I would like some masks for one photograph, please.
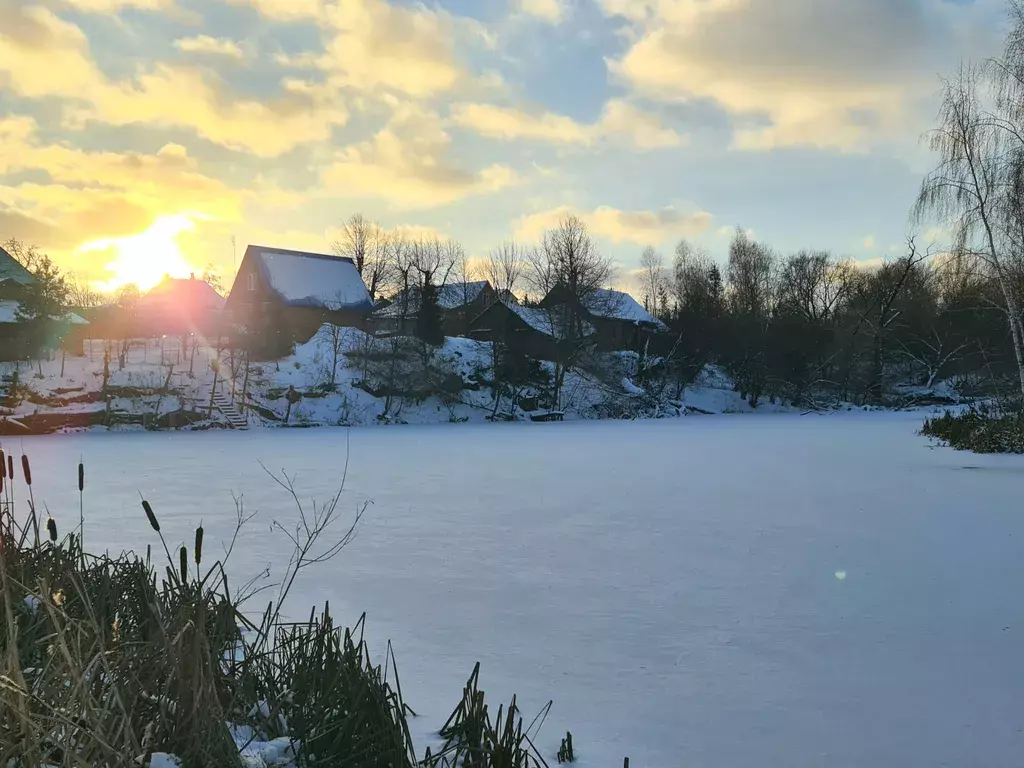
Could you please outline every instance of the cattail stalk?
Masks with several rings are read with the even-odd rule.
[[[78,467],[78,487],[80,498],[80,517],[79,540],[80,549],[82,556],[82,562],[84,568],[84,562],[85,552],[82,543],[84,539],[84,464],[81,458]]]
[[[30,465],[29,460],[27,455],[23,454],[21,458],[23,473],[27,485],[30,486],[32,485],[32,481]]]
[[[183,545],[182,545],[179,552],[180,560],[180,568],[181,580],[183,584],[187,582],[188,578],[188,565],[187,548]]]
[[[202,551],[204,531],[202,524],[195,530],[195,537],[194,556],[197,567],[201,564],[202,556]]]
[[[55,521],[52,516],[48,516],[46,525],[49,536],[50,542],[57,542],[57,527]]]

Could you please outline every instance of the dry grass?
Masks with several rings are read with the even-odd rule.
[[[156,751],[178,755],[188,768],[242,766],[240,733],[250,742],[287,739],[297,765],[360,768],[466,765],[476,768],[536,768],[547,765],[530,740],[540,716],[525,731],[515,700],[492,721],[478,686],[479,664],[470,679],[463,700],[441,733],[445,743],[439,753],[417,761],[406,718],[414,714],[404,701],[390,644],[383,665],[373,665],[363,633],[364,618],[352,630],[336,627],[328,606],[299,625],[282,621],[280,610],[299,571],[338,555],[354,536],[362,511],[325,544],[324,537],[334,531],[341,494],[307,511],[286,474],[274,478],[290,493],[299,515],[293,527],[274,522],[294,549],[275,596],[257,620],[246,619],[242,603],[267,587],[232,590],[223,565],[248,519],[239,503],[235,534],[223,560],[204,564],[203,526],[197,527],[191,550],[183,545],[173,553],[161,533],[158,513],[146,499],[140,505],[163,551],[161,568],[152,563],[151,555],[92,556],[83,549],[84,500],[80,503],[78,527],[61,537],[57,518],[40,523],[32,494],[30,461],[23,456],[20,481],[15,479],[16,461],[0,452],[0,611],[7,629],[0,634],[0,766],[7,768],[80,768],[145,766]],[[30,513],[20,521],[14,514],[16,496],[28,495]],[[78,466],[79,495],[85,496],[85,466]]]

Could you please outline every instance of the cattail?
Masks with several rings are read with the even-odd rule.
[[[7,464],[8,474],[9,478],[13,481],[15,477],[14,470],[14,464],[12,455],[7,455]]]
[[[84,489],[84,465],[81,461],[78,466],[78,488],[81,493]]]
[[[186,582],[188,578],[188,566],[187,549],[183,544],[180,549],[180,564],[181,578],[182,582]]]
[[[194,552],[195,562],[198,567],[201,563],[204,530],[201,524],[195,531],[195,541]]]
[[[7,464],[5,458],[5,452],[0,448],[0,478],[7,478]]]
[[[49,534],[50,542],[56,542],[58,537],[57,526],[55,520],[50,516],[48,516],[46,526]]]
[[[25,480],[27,485],[31,486],[32,483],[30,466],[28,456],[23,454],[21,458],[22,467]]]
[[[151,506],[147,500],[143,499],[141,503],[151,526],[156,532],[160,533],[160,528],[159,523],[153,511]]]

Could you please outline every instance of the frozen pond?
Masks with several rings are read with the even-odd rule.
[[[627,754],[633,768],[765,766],[1011,766],[1024,762],[1024,457],[981,457],[933,448],[916,433],[920,414],[696,417],[673,421],[373,428],[352,430],[346,513],[363,500],[373,500],[352,547],[302,581],[294,614],[307,616],[309,603],[329,599],[338,618],[352,621],[365,609],[374,641],[394,640],[405,697],[422,716],[413,724],[421,735],[443,724],[476,660],[493,707],[516,691],[528,719],[552,697],[555,703],[539,741],[552,765],[559,738],[571,729],[582,767],[619,767]],[[336,489],[345,458],[345,430],[270,430],[245,433],[80,435],[8,440],[4,448],[31,454],[37,501],[45,501],[64,531],[78,520],[75,464],[85,457],[87,540],[89,548],[142,548],[154,541],[138,502],[140,491],[152,502],[170,541],[188,540],[201,518],[206,524],[209,554],[234,521],[233,490],[259,515],[247,529],[229,569],[238,582],[289,556],[288,542],[268,530],[270,519],[293,520],[293,507],[259,465],[290,472],[303,496],[324,499]]]

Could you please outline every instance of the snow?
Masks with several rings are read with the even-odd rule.
[[[372,303],[363,281],[351,260],[327,255],[281,251],[270,248],[251,247],[265,269],[267,278],[271,286],[285,301],[295,305],[353,308],[372,308]]]
[[[662,330],[667,330],[666,325],[652,315],[628,293],[609,289],[600,289],[587,299],[586,305],[589,312],[596,316],[630,321],[637,323],[646,323],[655,325]]]
[[[827,415],[761,414],[630,422],[593,421],[248,432],[95,434],[9,439],[3,448],[27,451],[33,461],[35,498],[57,518],[77,520],[76,465],[85,456],[87,537],[114,551],[156,542],[139,507],[139,491],[152,503],[169,543],[188,542],[201,517],[213,552],[235,521],[231,491],[244,493],[246,510],[260,510],[227,566],[236,585],[273,563],[278,573],[291,550],[269,527],[270,519],[295,520],[294,507],[261,467],[292,472],[302,500],[327,498],[339,485],[350,440],[349,482],[340,507],[347,514],[372,500],[356,539],[338,558],[301,576],[290,608],[293,619],[307,617],[309,604],[329,601],[339,620],[353,622],[364,609],[379,663],[388,637],[394,641],[404,697],[420,716],[411,721],[420,755],[455,705],[476,660],[492,709],[517,691],[527,721],[551,699],[555,702],[537,743],[550,765],[565,730],[572,730],[581,768],[620,765],[627,754],[632,768],[691,766],[1011,766],[1024,754],[1019,702],[1024,694],[1024,668],[1021,664],[1024,517],[1018,512],[1024,457],[970,455],[935,447],[918,435],[920,413],[836,413]]]
[[[506,303],[507,307],[514,312],[529,325],[536,330],[546,335],[557,339],[562,338],[564,334],[561,329],[556,329],[553,322],[554,315],[559,314],[555,311],[539,308],[527,307],[512,303]],[[581,321],[581,331],[584,336],[588,336],[594,333],[595,329],[588,323]]]
[[[18,323],[17,311],[21,302],[11,300],[2,300],[0,303],[0,324]],[[88,321],[76,314],[69,312],[63,319],[71,325],[83,325],[88,324]]]

